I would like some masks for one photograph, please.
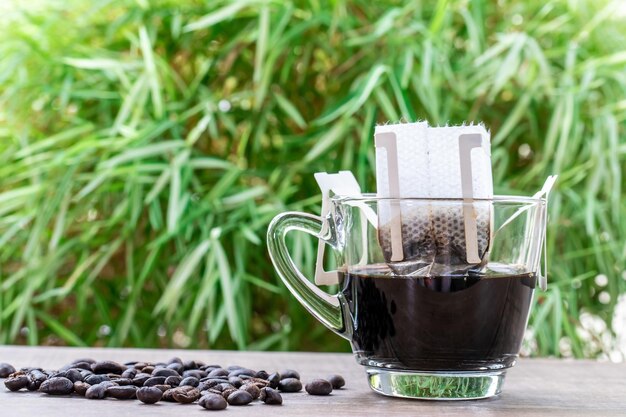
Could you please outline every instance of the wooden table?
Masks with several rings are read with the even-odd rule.
[[[276,370],[287,368],[299,370],[304,381],[317,377],[325,377],[332,372],[342,374],[348,382],[345,389],[335,391],[329,397],[314,397],[305,393],[285,394],[283,406],[268,406],[258,402],[242,407],[230,406],[219,415],[230,416],[244,415],[261,416],[336,416],[345,415],[364,416],[368,415],[459,416],[590,416],[594,417],[626,416],[626,364],[601,363],[589,361],[570,361],[546,359],[523,359],[508,373],[503,392],[499,397],[486,400],[451,402],[437,402],[388,398],[374,393],[368,388],[364,372],[350,354],[277,352],[273,353],[215,351],[123,349],[26,347],[0,346],[0,362],[9,362],[17,368],[27,366],[38,366],[46,369],[57,368],[77,358],[111,359],[121,362],[134,360],[165,361],[174,356],[184,359],[195,359],[224,365],[235,364],[257,369]],[[109,399],[97,401],[76,397],[54,397],[34,392],[9,392],[0,384],[0,417],[59,416],[103,417],[108,416],[201,416],[210,413],[196,404],[184,405],[161,402],[155,405],[145,405],[138,402]]]

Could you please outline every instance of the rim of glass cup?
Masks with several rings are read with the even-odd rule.
[[[491,198],[435,198],[413,197],[401,197],[397,198],[385,197],[380,197],[373,193],[364,193],[359,196],[334,195],[330,200],[337,202],[356,202],[379,201],[395,201],[440,202],[457,202],[461,203],[466,202],[481,202],[506,203],[529,204],[546,203],[545,196],[537,197],[506,195],[495,195]]]

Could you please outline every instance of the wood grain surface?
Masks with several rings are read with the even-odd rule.
[[[310,396],[304,392],[284,395],[283,406],[270,406],[257,402],[241,407],[229,406],[225,411],[215,412],[204,410],[196,404],[184,405],[160,402],[154,405],[145,405],[136,400],[89,400],[79,397],[53,397],[35,392],[9,392],[0,381],[0,417],[58,417],[79,416],[83,417],[170,416],[218,415],[229,416],[389,416],[402,415],[425,416],[626,416],[626,364],[601,363],[590,361],[571,361],[544,359],[523,359],[508,373],[502,394],[498,397],[486,400],[443,402],[397,399],[384,397],[373,392],[368,388],[363,368],[356,364],[351,354],[302,353],[288,352],[237,352],[223,351],[69,348],[0,346],[0,362],[8,362],[17,367],[36,366],[48,369],[57,368],[77,358],[111,359],[121,362],[134,360],[165,361],[174,356],[184,359],[196,359],[225,366],[233,364],[271,371],[291,368],[300,371],[303,382],[332,373],[342,374],[346,380],[346,389],[336,390],[328,397]]]

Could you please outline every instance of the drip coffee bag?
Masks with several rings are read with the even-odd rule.
[[[380,201],[378,209],[378,236],[385,260],[393,272],[404,275],[436,275],[462,273],[481,264],[486,261],[493,231],[491,202],[485,200],[493,197],[489,134],[482,125],[431,127],[425,122],[379,125],[375,129],[377,196],[386,200]]]

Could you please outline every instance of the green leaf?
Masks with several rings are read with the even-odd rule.
[[[300,128],[302,129],[306,128],[306,122],[297,109],[291,102],[279,93],[275,93],[274,96],[278,105],[285,114],[290,117],[293,122]]]
[[[214,12],[204,15],[199,19],[184,26],[183,29],[186,32],[196,31],[206,29],[225,20],[229,20],[234,18],[240,10],[247,6],[256,2],[257,1],[243,0],[239,0]]]
[[[37,318],[44,322],[44,324],[48,327],[58,336],[69,344],[73,346],[86,347],[88,346],[81,338],[57,320],[43,312],[37,310],[36,314]]]
[[[357,84],[353,92],[350,94],[349,99],[342,104],[338,106],[328,114],[318,119],[313,123],[316,125],[324,125],[332,121],[340,116],[349,117],[361,108],[383,76],[388,70],[387,66],[379,64],[372,68],[370,72]]]
[[[166,310],[168,315],[171,315],[176,307],[178,302],[185,292],[185,286],[188,281],[199,264],[203,256],[205,255],[212,243],[210,240],[205,240],[186,256],[174,272],[171,280],[165,289],[163,294],[154,309],[154,315]]]
[[[156,118],[161,118],[163,115],[163,100],[161,96],[161,87],[156,67],[154,54],[146,26],[141,26],[139,32],[140,46],[144,60],[145,72],[147,81],[150,86],[152,101],[154,108],[154,113]]]
[[[218,233],[215,229],[211,234],[211,239],[219,273],[219,279],[221,286],[224,305],[227,313],[226,318],[231,336],[241,350],[246,346],[245,336],[245,330],[242,325],[242,321],[237,306],[234,278],[231,272],[228,259],[218,239]]]

